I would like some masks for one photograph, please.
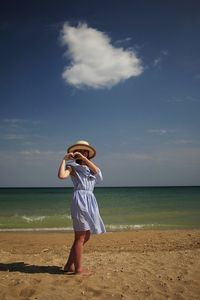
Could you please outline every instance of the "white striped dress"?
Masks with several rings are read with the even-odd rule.
[[[100,215],[98,205],[95,196],[93,192],[95,184],[101,182],[103,179],[102,174],[100,169],[98,169],[98,172],[95,176],[92,172],[87,166],[78,164],[73,161],[68,161],[66,166],[70,166],[75,172],[75,176],[71,176],[72,181],[74,186],[74,190],[71,205],[71,214],[73,222],[73,227],[75,231],[85,231],[89,230],[93,234],[100,234],[106,232],[104,224]]]

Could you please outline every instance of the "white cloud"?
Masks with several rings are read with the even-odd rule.
[[[114,161],[114,162],[118,161],[124,162],[129,161],[131,163],[133,161],[143,161],[152,160],[153,158],[153,156],[151,154],[147,153],[128,152],[123,152],[123,154],[120,152],[111,152],[113,153],[108,153],[103,156],[103,160],[108,161]]]
[[[2,119],[0,122],[0,139],[5,140],[11,142],[15,142],[20,141],[18,142],[23,143],[27,142],[30,143],[30,140],[36,139],[45,139],[49,137],[39,134],[32,132],[36,130],[41,133],[41,128],[37,125],[40,125],[40,121],[36,120],[21,119],[13,118],[12,119],[6,118],[7,119]]]
[[[165,129],[149,129],[148,132],[152,134],[161,135],[163,135],[167,133],[167,130]]]
[[[21,140],[25,138],[27,136],[19,134],[12,133],[10,134],[5,134],[3,137],[3,139],[8,140]]]
[[[69,84],[78,88],[84,86],[98,89],[99,88],[109,88],[124,80],[134,76],[138,76],[142,73],[143,69],[141,61],[133,50],[125,50],[122,48],[116,48],[112,46],[110,38],[104,33],[93,28],[87,26],[87,24],[80,24],[76,27],[71,26],[67,23],[65,23],[62,32],[62,43],[68,47],[66,54],[72,64],[66,67],[62,75],[63,79]]]
[[[44,157],[49,158],[54,158],[60,155],[60,151],[43,150],[37,149],[26,149],[28,150],[24,150],[17,152],[21,155],[28,158],[34,159],[41,158],[43,159]],[[64,157],[63,151],[62,154]]]
[[[154,68],[156,66],[160,66],[162,61],[164,60],[164,57],[168,55],[168,52],[166,50],[162,50],[160,54],[157,58],[154,59],[153,64]]]
[[[135,152],[127,154],[127,158],[131,160],[129,161],[133,160],[137,160],[141,161],[142,159],[142,161],[151,160],[153,159],[151,155],[144,153],[133,153]]]
[[[154,59],[153,65],[156,66],[161,62],[161,57],[157,57],[159,58]]]
[[[172,140],[168,142],[165,143],[168,144],[181,145],[185,145],[194,143],[194,141],[193,140],[183,139],[178,139],[176,140]]]
[[[199,103],[200,101],[200,99],[196,97],[190,96],[184,96],[182,97],[172,97],[172,98],[167,100],[166,102],[175,103]]]
[[[50,160],[54,161],[58,159],[62,159],[62,158],[64,155],[64,151],[44,150],[33,148],[28,148],[30,149],[26,149],[19,151],[13,150],[9,151],[5,150],[0,150],[0,163],[3,163],[8,159],[21,162],[21,159],[26,159],[24,160],[30,159],[33,164],[34,164],[35,161],[40,160]]]
[[[44,150],[33,148],[29,148],[31,149],[25,149],[21,151],[16,152],[16,154],[19,160],[23,157],[23,159],[32,161],[32,163],[43,160],[46,161],[44,160],[56,161],[60,159],[61,160],[64,155],[64,151],[45,150]]]
[[[119,44],[120,44],[128,42],[132,40],[132,38],[130,37],[128,37],[124,39],[118,40],[114,43]]]
[[[41,155],[42,152],[40,150],[36,149],[33,149],[29,150],[24,150],[20,152],[20,154],[25,155],[31,156],[29,155],[33,156],[37,155]]]
[[[36,125],[41,122],[37,120],[20,119],[15,118],[11,119],[7,118],[5,119],[2,120],[2,121],[7,124],[13,125],[17,125],[27,123],[31,124]]]

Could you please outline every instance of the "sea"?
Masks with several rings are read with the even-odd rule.
[[[101,216],[108,231],[141,230],[152,229],[200,229],[200,187],[96,187],[94,193],[98,203]],[[73,231],[70,213],[70,205],[72,197],[73,189],[69,187],[65,188],[0,188],[0,231]]]

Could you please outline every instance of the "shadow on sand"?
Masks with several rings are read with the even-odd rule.
[[[33,265],[27,264],[23,262],[15,262],[11,263],[0,263],[0,271],[16,272],[27,273],[41,273],[58,274],[65,274],[61,267],[55,266],[45,266]]]

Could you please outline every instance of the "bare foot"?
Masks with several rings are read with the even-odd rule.
[[[75,272],[75,268],[73,266],[69,267],[70,266],[65,265],[63,269],[63,272],[70,273],[74,273]]]
[[[83,269],[83,270],[76,272],[74,272],[74,275],[80,275],[85,276],[89,276],[93,274],[91,271]]]

